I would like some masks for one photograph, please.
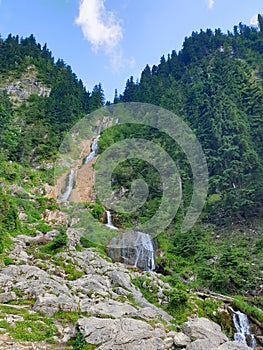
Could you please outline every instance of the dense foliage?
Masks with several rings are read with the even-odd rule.
[[[0,94],[0,119],[1,133],[0,140],[2,150],[8,159],[15,160],[24,163],[29,163],[33,161],[47,159],[53,156],[61,141],[65,132],[78,120],[89,112],[102,106],[104,99],[102,88],[100,84],[95,86],[92,93],[87,92],[82,83],[63,60],[58,59],[56,63],[46,44],[42,47],[36,41],[33,35],[25,39],[9,35],[6,40],[0,39],[0,87],[4,91],[6,86],[20,82],[25,83],[31,79],[33,85],[41,84],[50,89],[50,96],[44,96],[33,94],[28,98],[14,104],[13,108],[5,92]],[[23,79],[23,74],[28,74],[27,79]]]
[[[60,58],[56,63],[46,45],[37,44],[33,35],[25,39],[9,35],[5,40],[0,37],[0,192],[0,254],[13,243],[8,236],[21,233],[33,235],[38,231],[43,232],[51,231],[49,226],[44,224],[41,213],[48,208],[52,209],[53,204],[47,204],[45,198],[41,197],[33,199],[28,193],[46,182],[52,182],[52,163],[55,159],[58,148],[64,135],[76,121],[89,112],[102,106],[104,99],[103,91],[100,84],[96,85],[91,94],[86,90],[83,84],[66,64]],[[50,91],[49,95],[34,94],[20,98],[8,94],[6,90],[10,85],[20,86],[22,93],[32,86],[44,86]],[[60,232],[46,247],[46,253],[55,252],[67,244],[67,238],[65,234]],[[26,219],[20,220],[19,216],[24,215]],[[50,166],[49,170],[45,167],[48,162]],[[10,185],[15,187],[10,191]]]
[[[180,148],[166,136],[156,131],[141,127],[120,125],[111,130],[105,130],[99,142],[101,152],[111,144],[127,137],[135,137],[153,140],[166,149],[178,165],[183,184],[183,202],[175,220],[163,235],[158,236],[160,251],[166,252],[157,258],[157,270],[170,276],[172,282],[179,278],[193,287],[202,287],[222,293],[244,293],[252,290],[256,291],[262,281],[262,254],[260,249],[262,242],[262,222],[263,184],[261,175],[263,170],[263,84],[263,20],[259,14],[259,29],[241,24],[234,27],[233,33],[223,34],[220,29],[195,32],[190,37],[185,39],[182,50],[178,53],[174,51],[166,58],[162,57],[159,65],[151,68],[147,65],[137,83],[132,76],[127,82],[125,90],[121,96],[115,95],[114,103],[131,102],[141,102],[155,104],[174,112],[190,126],[197,136],[205,153],[209,170],[209,190],[207,202],[200,221],[190,232],[184,233],[180,232],[180,225],[192,193],[191,170],[185,156]],[[129,225],[149,219],[158,208],[161,195],[161,188],[157,174],[149,165],[139,160],[129,160],[118,166],[113,177],[113,187],[129,189],[132,178],[143,177],[149,187],[149,194],[147,202],[132,218],[119,215],[114,219]]]
[[[257,289],[262,280],[262,253],[263,241],[259,231],[247,228],[255,219],[261,224],[263,195],[262,182],[263,158],[262,140],[263,90],[263,20],[259,15],[260,30],[242,25],[235,27],[233,33],[223,34],[220,30],[195,33],[184,41],[183,49],[178,53],[174,51],[167,58],[162,57],[159,65],[145,68],[137,84],[132,77],[128,80],[124,93],[119,96],[115,95],[115,103],[137,101],[159,105],[172,111],[185,120],[199,138],[207,158],[210,178],[209,194],[202,220],[187,234],[180,233],[180,225],[192,194],[191,169],[185,155],[175,142],[157,130],[141,127],[139,133],[136,125],[121,125],[106,130],[100,138],[99,147],[101,152],[114,142],[127,138],[138,137],[153,140],[166,149],[178,165],[183,184],[183,202],[176,218],[167,231],[158,237],[160,250],[166,252],[157,256],[157,268],[176,286],[170,307],[175,309],[186,297],[185,287],[178,286],[178,280],[192,287],[202,287],[225,293],[241,293]],[[46,45],[42,48],[32,36],[22,39],[10,35],[6,40],[0,39],[0,230],[0,253],[5,265],[13,262],[5,254],[5,249],[12,244],[9,235],[23,234],[34,235],[38,232],[48,232],[51,228],[43,221],[43,211],[57,207],[55,203],[36,193],[43,184],[50,181],[52,169],[45,168],[45,164],[52,164],[64,135],[74,123],[87,113],[101,107],[105,102],[101,84],[96,85],[91,93],[87,92],[82,83],[62,60],[55,61]],[[113,176],[113,189],[121,188],[129,190],[132,179],[138,175],[147,182],[149,190],[148,200],[140,210],[131,216],[118,214],[114,216],[115,224],[128,227],[148,220],[158,208],[162,195],[160,178],[151,165],[137,159],[131,159],[118,166]],[[32,95],[20,101],[11,100],[4,87],[19,80],[29,67],[33,67],[32,79],[51,90],[49,96]],[[57,227],[57,236],[38,250],[40,256],[52,255],[62,250],[67,244],[66,229]],[[97,218],[101,217],[104,208],[97,204],[90,207],[92,214]],[[83,339],[77,339],[75,347],[79,347]],[[241,221],[243,227],[231,225]],[[82,242],[83,246],[89,246],[90,242]],[[35,246],[29,246],[30,252],[35,250]]]
[[[159,65],[151,68],[147,65],[141,75],[140,81],[136,83],[132,76],[127,82],[124,93],[119,98],[115,97],[115,103],[134,101],[156,104],[174,112],[185,120],[194,131],[199,139],[206,155],[209,168],[210,182],[209,194],[214,196],[215,201],[210,200],[209,217],[219,217],[220,221],[229,218],[247,219],[262,215],[263,188],[261,175],[263,168],[263,138],[263,125],[262,121],[263,109],[263,88],[262,84],[263,72],[263,38],[262,31],[240,24],[234,28],[234,33],[223,34],[220,29],[213,32],[211,30],[195,32],[190,37],[185,39],[182,50],[178,53],[174,51],[166,58],[162,57]]]

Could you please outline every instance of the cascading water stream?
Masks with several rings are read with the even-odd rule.
[[[104,225],[111,229],[113,229],[117,230],[119,229],[112,224],[112,219],[110,211],[106,210],[107,218],[107,223]]]
[[[68,184],[65,191],[61,197],[61,201],[64,202],[68,200],[72,191],[74,183],[74,178],[75,174],[74,170],[71,170],[69,176],[68,180]]]
[[[152,238],[149,234],[137,231],[132,231],[123,233],[113,238],[110,243],[108,247],[108,254],[113,261],[117,261],[136,267],[140,268],[146,271],[151,271],[155,269],[154,252],[154,247]]]
[[[94,140],[91,147],[91,152],[84,160],[84,164],[86,164],[90,161],[95,157],[97,156],[98,150],[98,141],[100,137],[100,133]]]
[[[136,254],[135,255],[135,261],[134,266],[137,267],[138,263],[138,261],[141,257],[141,259],[146,262],[146,266],[147,266],[149,270],[154,270],[155,266],[154,255],[154,249],[152,241],[152,238],[148,234],[141,232],[137,232],[137,236],[135,242],[134,241],[134,246]],[[144,257],[145,253],[147,253],[146,256],[145,255]]]
[[[247,315],[246,315],[239,311],[234,311],[233,309],[233,320],[236,331],[234,335],[234,340],[239,341],[239,342],[248,346],[253,349],[257,346],[257,343],[253,334],[251,334],[249,321]]]
[[[64,202],[68,201],[69,198],[71,194],[74,184],[75,171],[72,169],[71,169],[68,180],[68,183],[65,191],[62,195],[61,197],[61,201]],[[98,142],[100,135],[100,133],[94,140],[91,146],[91,153],[85,158],[84,163],[85,164],[86,164],[96,156],[97,156],[98,150]]]
[[[120,236],[113,237],[108,247],[109,249],[108,254],[112,259],[114,261],[119,261],[129,265],[135,266],[147,271],[151,271],[155,269],[154,251],[155,251],[152,239],[150,235],[142,232],[136,231],[132,231],[125,233],[118,235]],[[69,175],[67,188],[61,197],[61,200],[64,202],[68,200],[73,189],[75,173],[74,170],[71,170]],[[100,133],[94,140],[91,146],[91,153],[85,158],[83,163],[86,164],[96,157],[98,153],[98,141],[100,137]],[[107,218],[107,223],[104,225],[111,229],[118,230],[118,228],[112,224],[112,217],[110,211],[106,210]],[[116,120],[116,124],[118,124],[118,120]]]

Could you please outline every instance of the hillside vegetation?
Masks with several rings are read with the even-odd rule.
[[[172,315],[180,326],[194,310],[198,315],[212,317],[216,321],[222,321],[217,311],[219,304],[213,301],[191,301],[193,291],[207,290],[237,296],[236,305],[252,315],[262,323],[263,293],[263,221],[263,179],[263,25],[259,29],[240,24],[226,34],[219,29],[214,32],[208,29],[194,34],[185,39],[182,50],[161,58],[159,65],[145,68],[138,83],[130,76],[123,94],[115,96],[114,103],[133,102],[149,103],[163,107],[175,113],[189,125],[200,141],[207,160],[209,172],[209,190],[203,213],[191,231],[182,234],[181,225],[189,204],[193,189],[191,168],[181,148],[164,133],[144,127],[138,128],[134,125],[117,125],[104,131],[99,142],[99,151],[103,152],[107,147],[120,139],[138,137],[153,140],[166,150],[178,165],[183,184],[183,201],[173,222],[158,238],[159,247],[156,253],[156,271],[163,274],[162,281],[168,288],[164,310]],[[91,93],[86,90],[82,83],[63,60],[55,61],[48,48],[37,43],[33,35],[24,39],[10,35],[5,39],[0,39],[0,260],[7,274],[11,273],[15,282],[17,276],[11,267],[15,265],[34,264],[46,274],[49,270],[48,261],[61,280],[71,286],[70,281],[78,281],[92,267],[74,265],[82,257],[96,255],[102,269],[106,266],[114,297],[120,302],[124,299],[128,304],[129,294],[114,295],[120,286],[125,289],[125,281],[118,285],[110,276],[113,264],[104,262],[100,254],[105,254],[104,247],[97,247],[96,254],[89,250],[92,242],[83,242],[79,236],[75,245],[74,226],[62,212],[55,200],[46,198],[46,185],[53,183],[53,168],[61,141],[73,125],[87,114],[103,106],[105,102],[101,84],[96,85]],[[162,198],[161,179],[151,165],[137,159],[131,159],[117,166],[113,175],[114,189],[129,190],[133,179],[139,176],[148,183],[149,195],[145,204],[132,216],[112,212],[114,225],[130,228],[138,221],[144,222],[153,216]],[[139,287],[144,297],[157,306],[159,289],[152,285],[150,273],[129,272],[125,271],[132,279],[132,288]],[[96,219],[103,220],[104,209],[98,201],[91,205],[85,202],[85,208],[92,211]],[[73,315],[57,315],[57,322],[74,323],[80,316],[77,305]],[[22,234],[21,251],[26,249],[28,257],[24,260],[13,253],[20,240]],[[23,304],[24,291],[16,290],[16,300]],[[80,337],[79,343],[84,342],[82,334],[78,333],[75,340]],[[92,289],[86,297],[93,299]],[[79,290],[76,282],[76,293],[83,297]],[[66,254],[72,257],[64,262]],[[68,238],[71,233],[70,252]],[[95,293],[100,303],[102,297]],[[21,268],[26,275],[28,269]]]

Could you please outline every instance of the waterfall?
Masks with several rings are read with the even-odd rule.
[[[100,137],[100,133],[94,140],[91,146],[91,152],[84,160],[84,164],[86,164],[96,156],[98,152],[98,141]]]
[[[69,198],[73,188],[74,182],[75,173],[74,170],[71,169],[69,176],[68,183],[65,191],[62,195],[61,197],[61,201],[64,202],[68,201]],[[98,141],[100,137],[100,135],[98,135],[94,140],[91,146],[91,153],[85,158],[84,163],[85,164],[86,164],[97,155],[98,151]]]
[[[251,334],[249,321],[247,315],[246,315],[239,311],[234,311],[233,309],[233,320],[236,331],[234,335],[234,340],[238,341],[252,348],[253,350],[257,345],[257,343],[253,334]]]
[[[154,249],[152,239],[149,234],[148,234],[141,232],[137,232],[137,236],[135,242],[134,241],[135,255],[135,259],[134,266],[137,267],[139,259],[146,262],[147,271],[148,270],[154,270],[155,268],[154,253]]]
[[[73,188],[74,183],[74,179],[75,173],[73,170],[71,170],[69,175],[68,182],[65,192],[62,194],[61,199],[62,202],[68,201],[69,198]]]
[[[155,269],[154,251],[154,247],[152,237],[148,234],[142,232],[136,231],[130,231],[132,232],[127,232],[113,238],[110,243],[108,247],[108,254],[114,262],[118,261],[141,269],[147,271],[151,271]]]
[[[106,210],[107,218],[107,223],[104,225],[111,229],[113,229],[117,230],[119,229],[112,224],[112,219],[110,211]]]

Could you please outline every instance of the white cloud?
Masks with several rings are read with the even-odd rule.
[[[207,4],[209,9],[212,9],[214,5],[214,0],[207,0]]]
[[[123,33],[120,21],[114,14],[113,12],[106,9],[104,4],[105,0],[81,0],[79,7],[79,14],[76,20],[77,25],[81,27],[84,37],[91,43],[93,50],[97,51],[98,49],[102,49],[108,54],[114,54],[114,51],[123,38]]]
[[[257,14],[253,16],[250,20],[250,25],[257,25],[258,23],[258,15]]]

